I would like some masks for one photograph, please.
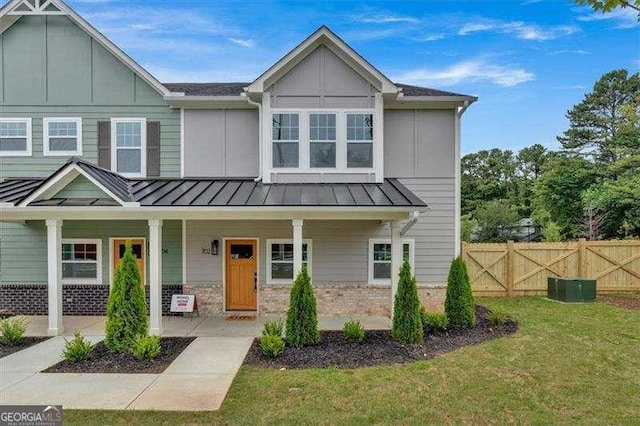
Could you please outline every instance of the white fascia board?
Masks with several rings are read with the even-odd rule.
[[[315,50],[322,43],[344,60],[357,72],[366,79],[374,84],[384,94],[391,93],[395,94],[398,93],[398,87],[390,80],[368,62],[346,43],[324,25],[287,54],[261,75],[247,87],[246,91],[250,93],[261,93],[268,87],[272,80],[276,80],[286,73],[298,63]]]
[[[244,109],[256,109],[256,107],[248,103],[245,97],[240,95],[236,96],[175,96],[171,95],[164,97],[164,100],[168,102],[170,107],[174,108],[195,109],[225,108]]]

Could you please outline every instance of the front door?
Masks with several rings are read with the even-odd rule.
[[[112,251],[112,256],[113,274],[115,277],[115,272],[120,264],[125,252],[126,244],[127,241],[131,241],[133,254],[135,255],[141,278],[141,282],[143,287],[146,285],[145,276],[145,258],[146,253],[145,248],[145,239],[138,239],[132,238],[130,239],[115,239],[111,242],[113,246]]]
[[[226,311],[253,311],[257,310],[257,240],[227,240],[225,246],[226,280]]]

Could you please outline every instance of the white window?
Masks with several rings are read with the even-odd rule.
[[[267,247],[267,283],[292,283],[294,277],[293,254],[293,241],[290,239],[270,239],[266,241]],[[302,258],[303,264],[307,265],[308,274],[311,275],[311,257],[312,245],[311,240],[305,239],[303,242],[303,249]]]
[[[355,114],[347,114],[347,168],[373,168],[373,114],[357,113]]]
[[[102,284],[102,270],[101,257],[102,244],[100,239],[66,239],[62,241],[62,279],[63,283],[98,284]]]
[[[49,156],[65,156],[82,155],[82,118],[57,118],[43,118],[43,131],[44,155]]]
[[[299,143],[300,129],[299,114],[295,113],[278,113],[272,115],[273,168],[297,168],[299,165]]]
[[[330,113],[313,113],[309,115],[309,130],[310,152],[310,168],[336,168],[336,142],[337,138],[336,125],[336,114]]]
[[[32,123],[31,118],[0,118],[0,156],[32,156]]]
[[[391,255],[392,249],[390,239],[369,239],[369,283],[390,283],[392,274],[391,267]],[[415,273],[415,256],[414,252],[415,244],[414,240],[410,239],[403,239],[403,259],[409,261],[412,267],[412,272]],[[400,271],[395,271],[396,274]]]
[[[111,120],[112,146],[112,169],[118,173],[128,177],[146,177],[146,119],[142,118],[114,118]]]

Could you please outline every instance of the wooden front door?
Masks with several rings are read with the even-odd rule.
[[[226,284],[226,311],[238,310],[245,311],[253,311],[257,310],[257,240],[227,240],[225,244]]]
[[[115,272],[120,264],[121,260],[124,255],[127,241],[131,241],[133,254],[135,255],[141,278],[141,283],[143,287],[146,285],[145,274],[146,245],[144,239],[116,239],[112,241],[113,248],[112,249],[112,256],[113,274],[115,277]]]

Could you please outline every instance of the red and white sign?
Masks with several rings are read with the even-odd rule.
[[[195,295],[182,295],[174,294],[172,297],[170,311],[178,313],[193,313],[196,299]]]

